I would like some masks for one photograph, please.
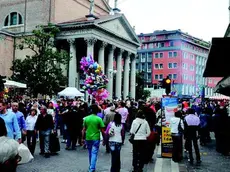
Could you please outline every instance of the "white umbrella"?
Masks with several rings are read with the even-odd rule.
[[[5,80],[6,82],[4,84],[5,86],[10,87],[23,88],[27,88],[27,85],[19,82],[9,80]]]
[[[59,91],[58,96],[73,97],[83,97],[84,95],[84,94],[80,92],[77,88],[73,87],[68,87],[66,88],[60,92]]]

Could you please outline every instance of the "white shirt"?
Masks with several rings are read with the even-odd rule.
[[[150,134],[150,128],[148,123],[145,119],[137,118],[133,121],[131,128],[130,133],[135,134],[134,140],[147,140],[147,138]],[[138,128],[140,125],[141,123],[141,126],[138,131],[136,134],[136,132]]]
[[[117,127],[114,122],[113,122],[110,129],[109,128],[109,133],[111,133],[112,129],[114,134],[113,136],[110,136],[109,141],[115,142],[122,143],[122,138],[121,133],[122,129],[122,125],[121,125]]]
[[[171,133],[178,134],[179,133],[178,129],[179,123],[180,122],[182,128],[184,129],[184,125],[183,120],[177,117],[172,117],[170,120],[170,125]]]
[[[30,115],[26,118],[26,124],[27,128],[26,129],[30,131],[33,131],[35,126],[35,124],[37,120],[37,115],[34,116]]]

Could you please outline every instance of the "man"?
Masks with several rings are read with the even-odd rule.
[[[50,151],[49,147],[50,141],[50,136],[51,132],[53,132],[54,125],[52,115],[47,114],[47,108],[45,106],[41,106],[40,112],[42,113],[38,116],[35,126],[35,130],[37,130],[39,131],[40,147],[41,152],[40,153],[41,155],[45,154],[45,157],[48,158],[50,157]]]
[[[200,154],[198,144],[197,142],[198,138],[197,133],[199,129],[200,124],[200,120],[198,116],[195,115],[195,110],[190,108],[187,111],[188,115],[185,118],[185,136],[187,144],[187,146],[189,153],[189,157],[188,161],[192,164],[193,164],[193,158],[192,145],[192,141],[195,150],[197,163],[201,163],[200,156]]]
[[[96,164],[98,153],[99,148],[100,144],[100,132],[102,133],[103,139],[104,137],[104,132],[103,128],[105,127],[103,122],[101,118],[97,116],[98,110],[98,106],[94,104],[94,105],[91,106],[91,115],[85,117],[83,124],[82,137],[83,139],[86,133],[86,144],[88,149],[89,157],[89,162],[90,166],[89,167],[89,172],[95,172],[96,168]],[[82,138],[82,143],[84,143],[84,141]]]
[[[18,162],[20,161],[20,156],[19,158],[18,153],[19,143],[14,140],[10,138],[6,137],[7,133],[7,131],[5,123],[3,119],[1,117],[0,119],[0,156],[0,171],[3,172],[15,172],[17,167]]]
[[[6,110],[7,106],[7,104],[3,102],[0,102],[0,116],[5,122],[5,123],[7,130],[7,137],[17,140],[20,144],[21,142],[21,132],[19,127],[18,122],[16,115],[11,112]],[[15,138],[14,136],[15,134]]]
[[[26,124],[24,116],[22,112],[18,111],[18,104],[19,103],[16,102],[12,103],[12,113],[14,113],[16,115],[18,122],[20,130],[22,135],[21,134],[22,138],[22,142],[26,141],[25,140],[26,130]]]

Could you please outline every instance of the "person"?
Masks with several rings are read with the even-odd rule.
[[[5,122],[6,127],[7,131],[7,137],[9,137],[9,138],[17,140],[20,144],[21,142],[21,132],[19,127],[18,122],[16,115],[11,112],[13,111],[8,111],[6,110],[7,106],[7,104],[3,102],[0,102],[0,118],[2,118]],[[14,135],[15,133],[15,137]]]
[[[143,172],[143,169],[145,162],[146,149],[145,149],[147,145],[147,138],[150,134],[150,128],[148,123],[145,119],[144,112],[141,110],[139,110],[137,114],[136,118],[132,123],[130,132],[131,134],[135,134],[133,144],[133,160],[132,164],[134,168],[133,172]]]
[[[50,151],[49,147],[50,141],[50,135],[54,127],[53,119],[51,115],[47,114],[47,108],[43,105],[42,107],[41,105],[40,113],[41,113],[38,117],[35,126],[35,130],[38,131],[39,131],[40,148],[41,152],[40,153],[41,155],[45,154],[45,157],[48,158],[50,157]]]
[[[26,137],[26,124],[24,114],[22,112],[18,111],[18,108],[19,106],[17,102],[13,102],[12,105],[12,113],[14,113],[16,115],[18,122],[19,127],[21,132],[22,142],[23,143],[25,141]]]
[[[179,130],[178,129],[180,125],[182,129],[184,129],[184,125],[182,119],[181,120],[182,114],[180,111],[176,111],[178,112],[175,112],[175,117],[172,117],[170,120],[170,127],[173,143],[172,160],[175,162],[180,162],[182,159],[182,132],[181,134]]]
[[[123,142],[125,131],[123,126],[121,123],[121,115],[118,113],[117,112],[114,116],[114,120],[111,123],[111,125],[108,125],[106,132],[107,131],[109,135],[109,144],[111,155],[111,167],[110,171],[113,172],[119,172],[121,167],[120,156],[121,147]]]
[[[196,155],[196,159],[198,164],[201,163],[200,154],[200,153],[197,141],[198,141],[198,137],[197,133],[199,129],[200,121],[199,117],[195,115],[195,110],[190,108],[187,110],[187,114],[188,114],[185,118],[184,125],[185,123],[185,134],[186,138],[187,146],[189,153],[189,157],[188,161],[192,164],[193,164],[193,159],[192,146],[192,142],[194,147]]]
[[[32,108],[30,111],[30,115],[29,116],[28,115],[26,119],[27,133],[27,145],[32,155],[34,155],[34,153],[36,145],[36,133],[35,126],[37,119],[37,110]]]
[[[95,172],[96,168],[96,163],[99,149],[100,145],[100,131],[102,134],[104,140],[104,124],[101,118],[97,116],[98,110],[98,106],[94,104],[92,105],[91,106],[91,115],[88,116],[84,118],[82,134],[82,143],[84,143],[84,137],[85,137],[89,155],[89,172]],[[86,138],[85,136],[86,134]]]
[[[106,128],[107,128],[110,123],[110,122],[114,120],[114,117],[116,113],[115,111],[115,107],[113,106],[111,106],[109,110],[110,111],[105,114],[107,115],[105,115],[103,120]],[[106,138],[105,142],[106,146],[106,152],[109,153],[110,153],[110,151],[109,142],[107,138],[109,138],[108,134],[106,134]]]
[[[16,172],[16,170],[18,163],[20,160],[20,156],[18,155],[18,151],[19,145],[16,141],[8,137],[6,137],[7,133],[6,125],[3,119],[1,117],[0,120],[0,157],[0,171],[3,172]]]

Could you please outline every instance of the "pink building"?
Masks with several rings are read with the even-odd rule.
[[[208,55],[210,43],[201,40],[179,30],[168,31],[164,30],[162,31],[155,31],[152,33],[146,34],[142,34],[138,35],[138,36],[142,43],[141,49],[138,50],[139,58],[137,65],[137,70],[145,72],[146,86],[151,87],[157,88],[159,81],[168,76],[174,81],[174,87],[179,95],[193,95],[198,93],[200,87],[205,86],[207,95],[209,94],[213,94],[211,90],[219,80],[218,78],[206,79],[202,77]],[[207,80],[211,82],[209,84]]]

